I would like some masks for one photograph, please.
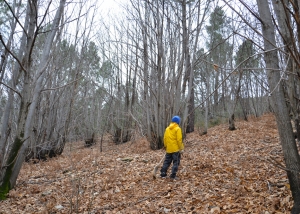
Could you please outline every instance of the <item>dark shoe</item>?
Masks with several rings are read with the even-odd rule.
[[[168,175],[164,172],[161,172],[160,175],[161,178],[166,178],[167,176]]]

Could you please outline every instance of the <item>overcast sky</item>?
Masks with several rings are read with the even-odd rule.
[[[126,2],[128,2],[128,0],[101,0],[99,5],[100,5],[100,7],[101,11],[105,13],[106,12],[108,12],[110,15],[115,14],[116,14],[120,13],[122,9],[121,6],[123,4]]]

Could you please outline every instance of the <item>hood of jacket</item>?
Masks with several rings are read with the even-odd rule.
[[[173,122],[171,122],[169,126],[168,126],[171,130],[177,127],[179,127],[179,125],[177,123]]]

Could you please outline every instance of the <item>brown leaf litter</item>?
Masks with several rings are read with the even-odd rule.
[[[123,213],[257,213],[270,214],[289,213],[293,203],[286,174],[283,170],[276,166],[275,160],[279,163],[283,162],[282,154],[274,115],[268,114],[258,118],[251,118],[247,121],[240,120],[236,122],[237,131],[229,131],[227,123],[209,129],[207,135],[200,136],[197,132],[187,135],[185,154],[182,159],[178,175],[181,179],[174,182],[168,179],[153,179],[152,174],[153,169],[165,153],[161,150],[151,152],[148,141],[141,137],[122,145],[114,145],[109,138],[105,140],[103,152],[100,152],[99,143],[90,148],[83,148],[83,142],[68,144],[62,155],[44,162],[32,163],[24,163],[15,189],[10,191],[8,199],[0,202],[0,213],[4,214],[19,213]]]

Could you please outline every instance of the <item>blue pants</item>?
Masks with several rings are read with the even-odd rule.
[[[163,165],[161,169],[161,177],[166,177],[167,175],[167,171],[172,162],[173,162],[172,171],[170,177],[175,179],[178,168],[180,164],[180,152],[176,152],[174,153],[166,153],[165,158]]]

